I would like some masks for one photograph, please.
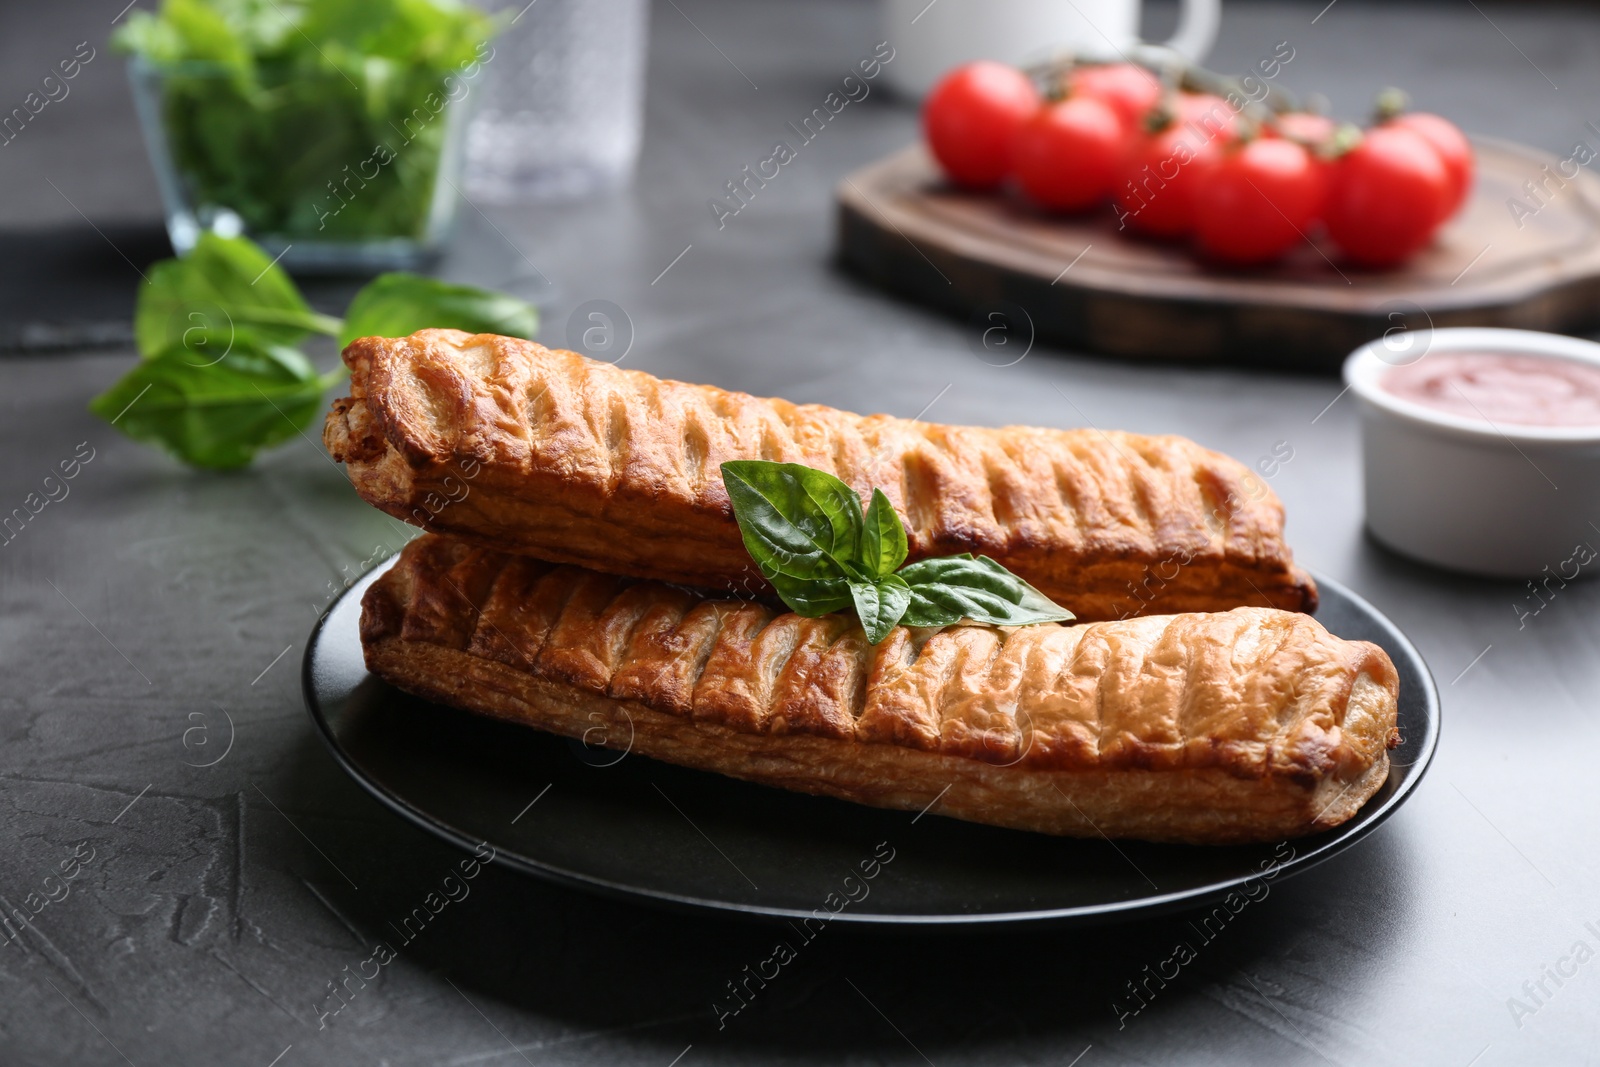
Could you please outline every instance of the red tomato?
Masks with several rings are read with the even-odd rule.
[[[1067,82],[1070,95],[1094,97],[1112,107],[1129,131],[1137,130],[1145,117],[1160,101],[1163,92],[1160,80],[1155,74],[1135,64],[1120,63],[1079,67],[1072,72]]]
[[[1123,168],[1121,180],[1115,192],[1119,222],[1151,235],[1166,237],[1184,236],[1192,230],[1194,221],[1194,189],[1203,174],[1220,159],[1223,150],[1216,139],[1206,139],[1185,125],[1175,124],[1162,131],[1142,136],[1133,143]]]
[[[1041,207],[1059,210],[1080,210],[1103,200],[1109,193],[1121,167],[1129,136],[1118,114],[1106,103],[1085,95],[1044,107],[1020,129],[1013,150],[1014,175],[1024,195]]]
[[[1325,116],[1308,112],[1287,112],[1274,117],[1272,123],[1263,126],[1263,137],[1281,136],[1314,148],[1323,145],[1331,139],[1337,127],[1333,120]]]
[[[1261,135],[1266,138],[1281,137],[1308,147],[1314,165],[1320,173],[1324,188],[1331,184],[1332,164],[1320,151],[1330,144],[1338,130],[1338,123],[1325,116],[1308,112],[1288,112],[1275,116],[1271,124],[1264,124],[1261,128]]]
[[[1326,188],[1323,168],[1307,149],[1292,141],[1275,138],[1259,138],[1227,152],[1220,161],[1202,176],[1194,191],[1195,231],[1202,252],[1215,259],[1232,264],[1256,264],[1276,259],[1298,243],[1321,210]]]
[[[1411,130],[1429,143],[1439,155],[1450,178],[1451,192],[1445,211],[1446,218],[1455,214],[1464,201],[1471,187],[1475,168],[1473,151],[1470,142],[1458,127],[1438,115],[1417,112],[1403,114],[1384,124]]]
[[[1191,125],[1198,131],[1197,136],[1207,140],[1222,143],[1230,143],[1238,139],[1238,112],[1223,98],[1214,94],[1182,92],[1177,97],[1177,122],[1181,125]]]
[[[1018,128],[1040,109],[1040,97],[1032,82],[1022,72],[999,63],[980,60],[954,69],[933,89],[923,108],[924,132],[931,152],[952,181],[974,188],[995,187],[1010,173],[1010,154]]]
[[[1419,133],[1387,124],[1367,131],[1360,144],[1336,163],[1324,217],[1330,233],[1353,261],[1372,266],[1388,266],[1402,261],[1427,244],[1444,215],[1452,193],[1449,174],[1437,152]]]

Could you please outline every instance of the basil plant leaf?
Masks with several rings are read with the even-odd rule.
[[[257,451],[302,433],[321,411],[323,395],[338,373],[320,378],[298,351],[236,338],[232,350],[222,359],[208,363],[197,361],[190,350],[175,345],[140,362],[114,386],[91,401],[90,410],[131,438],[158,445],[192,466],[227,470],[247,465]]]
[[[159,64],[170,64],[185,60],[207,64],[228,75],[237,83],[243,85],[253,76],[254,64],[250,41],[233,27],[217,7],[202,0],[165,0],[158,15],[147,12],[134,12],[112,36],[112,44],[120,51],[133,53]]]
[[[773,574],[768,579],[783,602],[796,614],[814,618],[853,607],[852,589],[846,579],[800,579],[781,574]]]
[[[243,338],[266,344],[293,344],[313,332],[337,333],[340,321],[312,310],[288,275],[260,248],[245,238],[226,238],[205,232],[186,256],[153,264],[138,294],[133,330],[140,353],[148,358],[176,347],[187,348],[195,360],[219,360],[236,340]]]
[[[883,491],[875,488],[864,514],[856,491],[832,475],[799,464],[749,460],[721,464],[724,484],[747,551],[786,605],[799,614],[813,617],[853,607],[871,644],[880,644],[896,625],[940,627],[966,620],[984,624],[1013,626],[1072,620],[1072,615],[992,559],[969,554],[921,561],[902,567],[909,550],[905,526]]]
[[[884,640],[906,612],[912,597],[911,587],[897,575],[892,574],[872,582],[850,581],[849,588],[857,613],[870,645],[877,645]]]
[[[903,568],[898,575],[909,585],[912,598],[900,622],[909,626],[944,626],[967,620],[983,624],[1012,626],[1073,620],[1074,616],[989,557],[962,555],[920,561]]]
[[[442,281],[410,273],[397,272],[380,275],[357,293],[347,310],[339,338],[341,347],[364,336],[401,337],[425,328],[452,328],[474,333],[490,333],[529,339],[538,329],[538,311],[531,304],[510,295]]]
[[[903,522],[882,490],[874,488],[871,502],[865,513],[863,533],[860,543],[859,563],[865,575],[875,579],[893,574],[903,563],[908,553],[907,537]]]
[[[860,499],[850,487],[832,475],[800,464],[752,460],[724,462],[721,466],[723,481],[746,548],[768,581],[778,574],[800,579],[836,580],[850,577],[862,538],[863,520]]]

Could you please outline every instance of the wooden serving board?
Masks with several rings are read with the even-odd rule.
[[[1334,261],[1305,244],[1272,268],[1230,272],[1203,265],[1181,246],[1151,242],[1119,233],[1110,207],[1076,218],[1044,215],[1011,196],[964,192],[944,183],[924,149],[916,145],[848,176],[837,189],[840,258],[848,269],[884,288],[962,316],[980,316],[1009,304],[1024,308],[1038,340],[1137,359],[1240,364],[1313,372],[1335,371],[1353,349],[1395,327],[1500,326],[1573,333],[1600,325],[1600,178],[1583,169],[1519,227],[1506,203],[1511,197],[1538,206],[1522,186],[1557,171],[1557,158],[1514,144],[1477,138],[1478,172],[1473,198],[1428,248],[1403,267],[1386,271],[1363,270],[1341,263],[1326,237],[1316,242]]]

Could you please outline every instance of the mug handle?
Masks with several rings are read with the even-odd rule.
[[[1183,0],[1179,24],[1175,34],[1163,45],[1195,63],[1201,61],[1214,43],[1220,24],[1220,0]]]

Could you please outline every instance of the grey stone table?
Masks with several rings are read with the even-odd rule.
[[[624,308],[635,335],[627,365],[677,377],[864,410],[978,423],[1085,424],[1184,434],[1246,460],[1293,449],[1272,482],[1286,504],[1298,558],[1364,593],[1411,635],[1433,666],[1446,700],[1442,748],[1418,795],[1362,846],[1304,876],[1275,884],[1137,1014],[1119,1022],[1111,1004],[1188,932],[1183,915],[1081,932],[1019,930],[885,935],[834,926],[724,1030],[710,1011],[726,980],[770,947],[767,927],[666,914],[567,892],[494,868],[323,1027],[315,1006],[458,857],[376,803],[341,773],[313,735],[299,696],[297,668],[311,624],[343,584],[398,547],[394,528],[359,501],[313,441],[294,441],[239,475],[196,474],[121,438],[83,409],[133,358],[127,349],[69,347],[114,338],[142,261],[160,253],[150,182],[118,67],[103,41],[121,0],[91,4],[7,6],[0,15],[0,111],[85,38],[101,50],[72,91],[0,152],[5,328],[101,323],[62,350],[0,358],[0,512],[20,505],[58,461],[79,457],[78,477],[0,550],[0,907],[54,897],[13,940],[0,941],[0,1063],[168,1065],[894,1063],[1286,1063],[1498,1065],[1590,1062],[1600,1055],[1600,780],[1600,629],[1595,585],[1578,581],[1519,625],[1524,588],[1441,575],[1386,554],[1362,534],[1355,407],[1334,381],[1221,370],[1130,366],[1040,347],[1005,369],[976,359],[967,327],[866,292],[830,265],[830,187],[842,174],[913,137],[915,113],[877,94],[848,108],[721,230],[705,202],[811,109],[880,38],[868,4],[674,1],[655,10],[647,135],[638,183],[630,193],[579,205],[473,212],[445,273],[540,296],[547,341],[564,342],[571,309],[597,298]],[[1578,7],[1230,3],[1213,66],[1242,70],[1282,39],[1297,49],[1285,82],[1322,89],[1348,114],[1390,82],[1472,128],[1565,153],[1600,113],[1600,16]]]

